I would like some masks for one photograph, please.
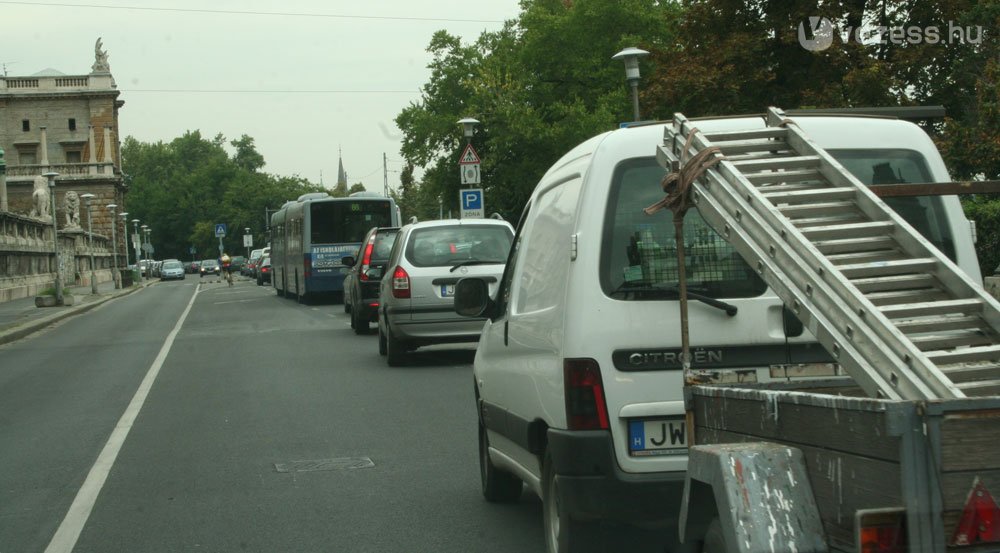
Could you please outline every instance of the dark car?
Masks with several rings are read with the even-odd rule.
[[[344,300],[345,312],[351,313],[351,325],[357,334],[368,333],[369,323],[377,320],[379,303],[379,284],[386,267],[389,255],[399,230],[397,227],[377,227],[371,229],[365,237],[356,257],[345,257],[342,262],[350,267],[344,281]]]
[[[209,275],[212,274],[217,275],[221,275],[221,268],[219,264],[218,260],[212,259],[206,259],[201,262],[199,271],[201,276]]]
[[[245,266],[247,258],[244,256],[232,256],[230,264],[230,268],[231,272],[236,273],[242,274],[243,268]]]
[[[256,279],[259,286],[261,286],[265,283],[271,283],[271,261],[269,256],[261,258],[257,270],[257,275]]]
[[[201,262],[199,261],[191,261],[185,265],[185,272],[189,274],[199,274]]]

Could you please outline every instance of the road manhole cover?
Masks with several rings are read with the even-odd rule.
[[[349,470],[371,468],[375,466],[372,460],[367,457],[347,457],[345,458],[339,458],[308,460],[291,461],[286,463],[275,463],[275,470],[279,473],[308,472],[322,471]]]

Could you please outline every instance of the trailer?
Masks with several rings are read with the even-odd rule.
[[[703,542],[705,552],[971,552],[1000,551],[1000,509],[993,494],[1000,493],[1000,342],[1000,304],[815,143],[781,110],[771,107],[765,117],[767,129],[700,132],[696,122],[677,114],[656,155],[670,173],[663,183],[667,198],[646,210],[672,209],[676,226],[687,420],[691,449],[679,524],[685,543]],[[692,206],[722,236],[726,238],[850,376],[836,379],[736,385],[712,384],[718,375],[690,368],[683,232],[683,213]]]

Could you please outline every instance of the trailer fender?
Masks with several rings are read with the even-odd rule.
[[[718,516],[728,551],[741,553],[776,552],[819,553],[828,551],[822,524],[805,468],[805,461],[800,449],[764,442],[703,445],[691,447],[679,523],[682,543],[692,543],[703,538],[711,521]]]

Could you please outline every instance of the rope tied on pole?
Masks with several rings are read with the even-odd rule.
[[[714,155],[722,152],[718,146],[709,147],[701,150],[692,156],[690,152],[692,141],[699,129],[691,128],[680,156],[680,167],[676,170],[669,173],[661,180],[661,187],[666,194],[663,199],[643,210],[647,215],[651,215],[663,209],[670,209],[675,216],[682,215],[693,205],[690,198],[690,185],[707,170],[721,161],[725,157]]]

